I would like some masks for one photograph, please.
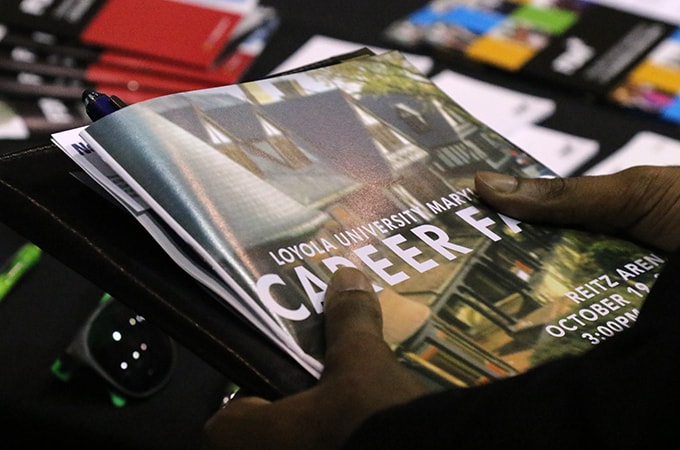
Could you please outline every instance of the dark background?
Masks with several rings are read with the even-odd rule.
[[[168,386],[148,400],[132,401],[120,409],[111,404],[105,384],[90,372],[80,371],[70,382],[63,382],[51,374],[50,366],[72,339],[82,322],[95,307],[102,291],[49,256],[44,254],[41,262],[0,304],[0,445],[4,448],[30,448],[39,445],[125,449],[140,448],[184,449],[190,447],[205,421],[218,406],[228,382],[227,377],[209,366],[183,347],[179,345],[178,363]],[[269,0],[261,3],[276,7],[282,19],[281,26],[265,51],[246,75],[245,80],[257,79],[267,74],[316,33],[368,45],[391,47],[381,37],[381,32],[393,21],[424,5],[424,1],[349,0],[279,1]],[[524,79],[490,68],[463,62],[437,63],[435,71],[447,68],[520,91],[555,99],[558,111],[540,125],[595,140],[600,143],[600,152],[582,170],[596,163],[624,144],[639,131],[647,130],[678,138],[678,127],[654,118],[632,113],[573,92],[563,91],[533,80]],[[8,257],[23,241],[21,236],[0,224],[0,258]],[[2,152],[43,142],[2,142]]]

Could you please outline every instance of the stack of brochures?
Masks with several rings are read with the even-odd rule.
[[[472,386],[519,374],[547,361],[583,352],[632,325],[666,258],[631,242],[569,229],[550,228],[524,223],[492,211],[477,198],[472,181],[477,170],[493,170],[519,176],[554,176],[553,172],[468,113],[395,51],[355,57],[258,81],[164,96],[131,105],[95,121],[92,125],[54,134],[53,141],[107,194],[133,215],[175,262],[214,295],[206,298],[227,307],[278,345],[315,377],[323,371],[323,322],[324,292],[331,274],[341,266],[360,267],[373,281],[384,312],[384,336],[401,361],[436,389],[446,386]]]
[[[82,125],[88,122],[82,108],[81,94],[85,88],[94,88],[114,94],[129,104],[170,93],[230,84],[238,81],[262,51],[278,25],[279,17],[273,8],[259,5],[257,0],[144,0],[116,0],[33,2],[22,0],[3,0],[0,4],[0,139],[22,139]]]
[[[463,59],[475,61],[588,95],[625,108],[662,118],[673,123],[680,123],[680,17],[676,2],[665,0],[642,2],[635,0],[599,0],[581,1],[525,0],[472,1],[466,0],[434,0],[391,24],[384,33],[388,42],[410,49],[416,48],[431,52],[444,60]]]

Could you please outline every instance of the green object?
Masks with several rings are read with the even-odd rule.
[[[69,382],[77,368],[73,363],[74,361],[67,356],[64,358],[59,358],[55,360],[51,367],[52,373],[60,380],[64,382]],[[128,400],[124,396],[114,391],[110,390],[108,392],[110,401],[112,405],[118,408],[126,406]]]
[[[63,360],[59,358],[52,364],[51,369],[52,373],[58,378],[62,381],[66,382],[70,380],[72,373],[71,371],[65,368],[65,365]]]
[[[5,263],[0,274],[0,300],[1,302],[4,298],[22,277],[34,266],[39,262],[42,252],[40,248],[31,243],[26,243],[19,248]]]
[[[111,403],[116,407],[121,408],[125,406],[127,402],[126,398],[114,392],[109,392],[110,396]]]
[[[108,301],[112,298],[110,294],[106,293],[104,293],[100,299],[100,304],[106,303]]]
[[[571,11],[555,8],[538,7],[528,6],[523,6],[514,11],[510,17],[514,20],[531,24],[534,27],[552,35],[559,35],[563,33],[572,25],[576,22],[578,18],[577,14]]]

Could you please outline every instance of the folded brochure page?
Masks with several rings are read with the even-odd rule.
[[[356,266],[371,276],[383,307],[385,337],[401,360],[437,388],[447,386],[471,386],[518,374],[551,359],[579,353],[633,325],[644,300],[665,260],[663,256],[630,242],[600,235],[523,223],[490,210],[474,195],[473,176],[483,168],[520,176],[555,176],[552,172],[464,110],[394,51],[311,70],[242,84],[170,95],[129,106],[86,127],[54,135],[54,141],[88,173],[124,205],[185,270],[302,364],[311,373],[318,376],[323,368],[323,294],[332,272],[341,266]]]

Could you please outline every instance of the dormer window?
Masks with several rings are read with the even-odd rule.
[[[398,103],[394,106],[400,119],[404,121],[411,129],[418,133],[423,133],[429,130],[430,126],[420,112],[403,103]]]

